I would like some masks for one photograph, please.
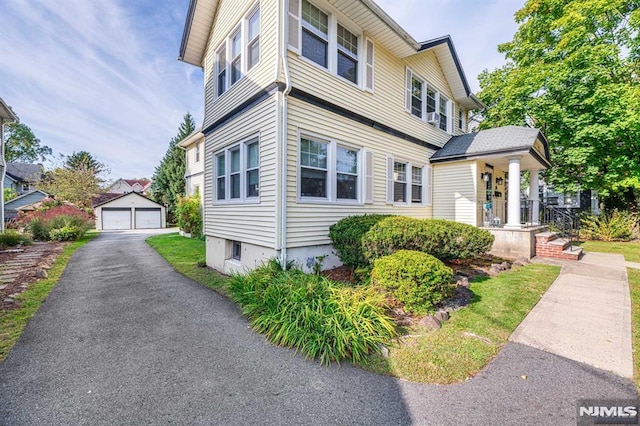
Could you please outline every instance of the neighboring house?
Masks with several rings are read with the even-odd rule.
[[[35,185],[43,178],[44,172],[43,164],[20,163],[18,162],[7,163],[6,174],[3,181],[5,188],[11,188],[19,194],[17,195],[22,195],[31,192],[35,189]]]
[[[4,213],[4,183],[6,170],[5,153],[5,147],[4,124],[11,122],[17,122],[18,119],[1,97],[0,100],[0,232],[4,232],[4,224],[5,220]]]
[[[40,190],[32,190],[17,197],[9,201],[5,202],[5,220],[8,221],[17,217],[20,211],[24,211],[26,206],[32,205],[41,201],[49,196],[48,194]]]
[[[124,179],[120,178],[113,183],[107,190],[108,193],[113,193],[124,194],[132,192],[141,193],[139,194],[147,195],[152,182],[151,180],[145,178],[141,179]]]
[[[520,178],[510,179],[506,185],[505,173],[519,177],[521,170],[530,170],[533,179],[550,164],[546,138],[535,129],[508,127],[466,135],[469,112],[483,106],[471,92],[449,35],[419,44],[371,0],[238,0],[191,0],[180,52],[180,60],[204,68],[205,91],[203,204],[208,265],[224,272],[248,270],[270,258],[295,261],[302,266],[312,264],[316,257],[325,255],[323,266],[329,268],[339,264],[328,238],[329,227],[345,216],[369,213],[391,213],[423,218],[446,218],[479,226],[484,224],[487,201],[499,196],[509,201],[501,221],[508,238],[516,241],[523,226],[520,221]]]
[[[157,229],[166,227],[166,208],[136,192],[131,192],[126,194],[104,194],[94,199],[93,204],[96,223],[96,229],[101,230]]]
[[[202,201],[202,191],[204,187],[204,135],[201,129],[198,129],[178,144],[185,150],[185,163],[186,167],[185,178],[185,193],[190,196],[199,193]]]

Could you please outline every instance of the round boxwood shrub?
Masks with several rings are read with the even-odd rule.
[[[368,262],[363,252],[362,239],[372,226],[384,219],[391,217],[390,215],[376,214],[368,214],[370,215],[350,216],[342,219],[330,227],[329,235],[336,253],[344,265],[353,269],[364,268],[368,266]]]
[[[378,286],[390,293],[395,300],[404,304],[405,311],[417,315],[423,315],[433,310],[436,305],[452,294],[453,288],[451,284],[453,271],[434,256],[421,252],[408,250],[400,250],[391,255],[376,259],[370,280],[374,286]]]
[[[393,253],[399,250],[414,250],[430,254],[441,260],[463,259],[477,256],[490,250],[494,240],[493,236],[488,231],[469,225],[441,219],[417,219],[408,217],[396,216],[379,221],[370,229],[362,239],[365,257],[371,262],[376,259]]]

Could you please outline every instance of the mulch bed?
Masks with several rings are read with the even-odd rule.
[[[22,293],[33,283],[42,278],[36,277],[36,271],[40,269],[45,271],[49,269],[63,249],[67,243],[55,242],[35,242],[34,244],[18,247],[0,247],[0,276],[4,275],[7,270],[16,270],[18,274],[5,282],[0,282],[0,287],[7,285],[4,289],[0,290],[0,312],[15,309],[20,307],[18,301],[14,300],[15,295]],[[35,259],[25,259],[19,266],[11,266],[15,262],[20,262],[20,257],[33,255]]]

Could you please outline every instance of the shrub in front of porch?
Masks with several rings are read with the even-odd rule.
[[[351,216],[342,219],[330,227],[329,235],[336,253],[344,265],[354,270],[368,267],[369,263],[364,253],[362,241],[365,234],[376,224],[382,220],[393,216],[390,215],[377,214],[369,214],[365,215]]]
[[[403,304],[405,311],[417,315],[424,315],[433,310],[435,306],[446,298],[452,295],[453,289],[451,283],[453,275],[452,269],[446,266],[439,260],[433,256],[422,252],[406,250],[400,250],[388,256],[383,257],[376,260],[371,275],[371,282],[375,287],[380,287],[390,294],[395,300]]]
[[[469,225],[441,219],[418,219],[401,216],[396,216],[382,220],[376,224],[367,232],[362,241],[365,256],[371,264],[375,259],[389,255],[399,250],[413,250],[427,253],[443,261],[448,260],[471,258],[487,252],[491,249],[494,238],[488,231]]]

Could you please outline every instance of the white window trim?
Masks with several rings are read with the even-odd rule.
[[[296,198],[298,203],[318,204],[349,205],[364,205],[365,194],[364,157],[365,149],[360,146],[319,135],[312,132],[302,131],[298,131],[297,144],[297,150],[298,154],[296,174]],[[327,151],[327,197],[309,197],[300,195],[301,187],[301,165],[300,144],[301,138],[304,138],[328,144]],[[337,146],[353,150],[358,151],[357,162],[358,169],[357,178],[357,200],[341,199],[337,198]]]
[[[297,36],[296,45],[292,45],[290,39],[288,45],[288,49],[297,54],[298,59],[325,72],[328,72],[342,82],[364,91],[374,92],[374,74],[372,71],[372,81],[369,82],[367,78],[367,67],[374,68],[374,60],[375,50],[373,40],[367,37],[362,30],[358,28],[347,19],[338,16],[339,13],[329,6],[324,5],[320,6],[314,1],[309,2],[328,16],[328,55],[326,68],[307,58],[302,55],[302,27],[310,28],[310,31],[317,35],[317,30],[311,26],[305,24],[302,15],[302,0],[289,0],[289,4],[296,2],[298,15],[297,17],[289,6],[289,15],[288,26],[297,25]],[[337,66],[338,58],[337,28],[338,23],[358,38],[358,46],[357,63],[358,71],[357,84],[339,75]],[[371,56],[372,60],[370,64],[367,61],[368,48],[367,41],[369,41],[372,51]],[[289,28],[287,28],[287,34],[289,34]]]
[[[260,12],[258,34],[252,40],[248,40],[249,24],[249,20],[255,13],[260,11],[260,2],[253,3],[239,23],[234,26],[232,30],[218,46],[215,51],[216,59],[215,68],[215,99],[222,97],[227,93],[235,86],[246,78],[249,73],[256,69],[262,58],[262,48],[257,61],[249,70],[248,66],[249,48],[256,40],[260,43],[262,30],[262,15]],[[225,91],[219,94],[218,87],[218,77],[220,73],[219,62],[220,51],[225,49],[226,72],[225,77]],[[231,77],[232,71],[232,62],[240,56],[240,78],[236,81],[232,83]],[[232,58],[232,44],[234,36],[240,32],[241,44],[239,54]]]
[[[454,122],[457,118],[453,117],[455,109],[453,100],[447,95],[425,79],[418,75],[410,68],[406,66],[405,77],[405,111],[415,119],[431,125],[436,129],[444,132],[453,136],[456,127]],[[437,125],[427,122],[427,86],[435,91],[435,97],[436,103],[434,112],[440,114],[440,97],[442,96],[448,100],[446,108],[447,114],[447,131],[443,130]],[[418,117],[412,113],[412,105],[411,101],[412,91],[412,79],[414,78],[422,82],[422,117]]]
[[[386,203],[394,206],[403,207],[420,207],[431,206],[433,197],[432,190],[432,165],[419,162],[412,162],[404,158],[394,156],[388,153],[387,158],[387,167],[386,174],[387,178],[386,195]],[[395,197],[394,190],[394,182],[395,184],[394,174],[395,170],[394,166],[395,162],[405,164],[406,183],[405,194],[405,202],[398,202],[394,201]],[[422,185],[421,203],[416,203],[412,202],[412,197],[413,175],[412,176],[413,167],[422,169]]]
[[[251,197],[247,196],[246,180],[247,168],[246,156],[248,151],[247,146],[256,142],[258,143],[258,152],[260,153],[260,134],[254,134],[237,142],[231,144],[213,153],[213,205],[241,204],[255,204],[260,203],[260,198],[261,190],[258,191],[259,195]],[[231,181],[231,167],[230,152],[238,148],[240,149],[240,168],[239,172],[240,180],[240,198],[230,199]],[[217,158],[224,154],[225,162],[225,199],[218,199],[218,165]],[[260,159],[257,168],[260,177]]]

